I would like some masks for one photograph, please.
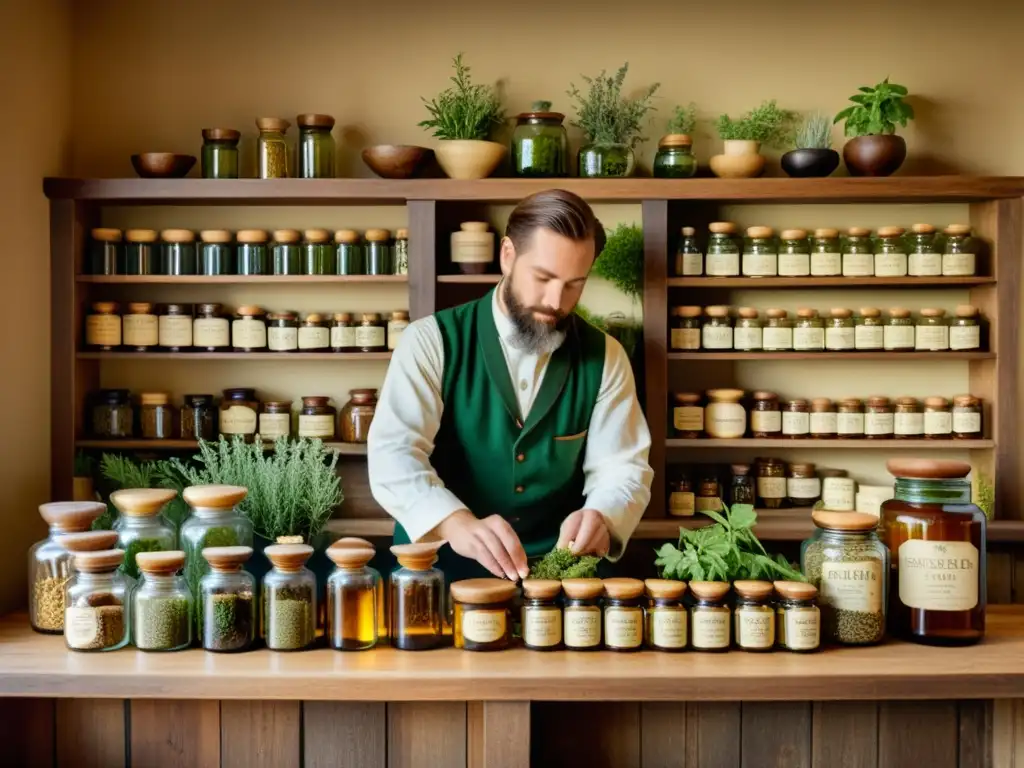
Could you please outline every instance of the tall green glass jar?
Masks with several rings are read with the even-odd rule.
[[[302,258],[300,245],[301,235],[299,231],[291,229],[275,230],[272,235],[271,254],[272,275],[295,275],[302,274]]]
[[[159,249],[156,243],[159,234],[154,230],[148,229],[130,229],[125,232],[125,275],[153,275],[159,273]]]
[[[204,230],[199,233],[200,238],[198,274],[207,276],[228,275],[235,274],[235,262],[232,244],[232,233],[227,230]]]
[[[971,236],[971,229],[969,225],[959,224],[951,224],[944,229],[945,241],[944,252],[942,258],[942,276],[975,276],[977,267],[976,260],[977,244]]]
[[[310,275],[328,275],[335,274],[335,253],[329,242],[330,236],[329,231],[322,229],[310,229],[305,231],[301,247],[302,267],[303,274]]]
[[[661,138],[654,161],[652,172],[655,178],[691,178],[697,173],[697,162],[692,152],[692,138],[685,134],[669,134]]]
[[[161,273],[170,276],[196,275],[197,262],[196,258],[195,235],[193,231],[182,229],[165,229],[160,232],[161,244]]]
[[[565,114],[550,111],[551,101],[538,101],[533,103],[531,111],[517,115],[517,123],[512,136],[511,146],[512,168],[514,175],[524,177],[564,177],[568,175],[568,138],[563,124]]]
[[[202,131],[204,141],[201,154],[201,170],[203,178],[220,179],[237,179],[239,175],[239,165],[238,144],[241,135],[239,131],[233,129],[217,128],[209,128]]]
[[[358,231],[347,230],[339,230],[335,233],[336,249],[336,274],[343,275],[357,275],[366,274],[366,268],[363,249]]]
[[[709,226],[709,238],[705,260],[705,274],[709,277],[734,277],[740,275],[740,245],[737,235],[737,225],[732,222],[711,222]]]
[[[320,114],[303,114],[296,117],[299,128],[298,157],[298,178],[335,178],[335,142],[332,132],[336,120],[332,116]]]
[[[391,234],[388,230],[380,229],[371,229],[366,231],[365,236],[366,243],[365,248],[365,255],[366,273],[370,275],[387,275],[392,273],[392,259]]]
[[[263,230],[241,230],[236,234],[237,246],[236,262],[239,275],[265,275],[269,273],[268,233]]]

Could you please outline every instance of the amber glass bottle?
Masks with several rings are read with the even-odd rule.
[[[391,552],[397,557],[400,567],[391,574],[390,607],[391,613],[389,625],[393,647],[403,650],[424,650],[438,647],[443,641],[442,610],[444,579],[441,571],[433,567],[440,544],[408,544],[391,546]]]

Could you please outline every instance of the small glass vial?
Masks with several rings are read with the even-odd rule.
[[[813,351],[823,351],[825,347],[825,341],[824,322],[816,309],[802,308],[797,310],[797,318],[794,329],[794,350],[806,352]]]
[[[330,328],[330,346],[332,351],[340,353],[356,351],[356,326],[350,313],[335,313]]]
[[[754,308],[742,307],[737,310],[738,318],[736,322],[734,332],[734,349],[741,351],[761,351],[763,343],[762,326],[758,316],[758,311]]]
[[[230,325],[228,318],[222,316],[222,305],[217,303],[197,304],[195,318],[193,324],[193,344],[197,352],[221,352],[229,350],[231,346]]]
[[[705,272],[708,277],[734,277],[740,275],[740,247],[736,236],[737,232],[737,224],[730,222],[711,222],[709,226],[709,239],[705,261]]]
[[[130,633],[130,593],[133,582],[119,570],[125,554],[121,549],[77,552],[72,556],[72,574],[65,587],[64,636],[68,649],[79,651],[105,651],[116,650],[128,644]]]
[[[792,351],[794,346],[793,339],[793,325],[786,310],[777,308],[771,308],[766,311],[766,320],[762,330],[762,342],[764,351]]]
[[[730,439],[740,438],[745,435],[747,426],[747,416],[746,411],[741,401],[745,393],[742,389],[709,389],[706,394],[709,402],[705,409],[705,430],[709,438]]]
[[[701,346],[701,319],[702,311],[700,306],[677,306],[672,308],[672,324],[670,338],[672,350],[689,351],[699,350]]]
[[[819,228],[814,231],[810,256],[810,274],[814,277],[823,277],[838,276],[842,274],[842,253],[840,249],[839,230],[831,228]]]
[[[133,410],[129,397],[129,392],[125,389],[101,389],[98,394],[92,409],[92,436],[99,438],[131,438],[133,431]]]
[[[251,439],[257,433],[258,415],[261,406],[253,388],[232,388],[223,391],[223,398],[220,406],[219,425],[219,430],[221,434],[228,438],[238,435]]]
[[[882,350],[884,346],[884,325],[879,308],[865,307],[859,310],[859,314],[855,320],[855,347],[857,351],[869,351]]]
[[[301,234],[298,230],[290,229],[273,230],[270,248],[270,259],[271,275],[302,275],[302,257],[300,245]]]
[[[831,308],[825,331],[825,349],[829,351],[854,351],[856,346],[855,333],[855,323],[851,310],[843,308]]]
[[[238,143],[241,137],[240,131],[226,128],[210,128],[202,130],[203,142],[201,156],[201,173],[203,178],[214,179],[239,179],[239,160]]]
[[[142,578],[132,593],[132,641],[137,648],[144,651],[173,651],[187,649],[192,643],[193,598],[184,576],[179,574],[185,563],[185,552],[176,550],[161,552],[139,552],[135,558]]]
[[[915,347],[915,325],[909,310],[902,308],[891,308],[889,312],[889,317],[883,329],[883,348],[887,351],[913,351]]]
[[[115,491],[110,495],[110,502],[117,510],[119,514],[114,524],[114,531],[118,534],[117,546],[127,552],[121,570],[132,578],[138,578],[139,570],[136,559],[137,553],[175,550],[178,542],[175,526],[163,516],[162,511],[177,495],[174,490],[140,488]]]
[[[563,625],[565,650],[586,651],[595,651],[601,649],[602,639],[602,621],[601,598],[604,593],[604,584],[599,578],[575,578],[562,580],[562,588],[565,594],[564,603],[564,618]]]
[[[158,316],[154,313],[154,304],[143,302],[135,302],[127,304],[127,310],[123,317],[123,331],[122,338],[124,346],[131,351],[140,352],[155,351],[159,341],[159,325]]]
[[[124,273],[125,265],[125,251],[122,243],[123,237],[121,229],[101,228],[95,228],[90,231],[89,258],[89,273],[95,275],[116,275]]]
[[[298,322],[296,313],[289,311],[268,313],[267,318],[267,334],[268,350],[272,352],[293,352],[299,349],[299,335]]]
[[[889,226],[879,228],[874,260],[874,271],[876,277],[905,277],[908,273],[908,262],[906,250],[903,239],[905,230],[900,227]]]
[[[776,620],[777,629],[776,642],[779,649],[800,653],[814,652],[820,649],[821,622],[820,611],[816,604],[817,588],[810,583],[795,581],[775,581],[773,585],[777,597]]]
[[[742,258],[742,275],[750,277],[773,277],[778,275],[778,245],[771,227],[759,226],[747,227]]]
[[[355,330],[356,351],[365,353],[386,351],[386,331],[379,313],[362,313],[360,325]]]
[[[785,462],[772,458],[757,459],[757,493],[761,505],[766,509],[781,509],[785,507],[787,495],[787,474]]]
[[[755,391],[752,396],[753,404],[750,413],[750,427],[753,438],[776,438],[781,435],[782,427],[782,415],[780,410],[778,394],[772,392],[762,391]]]
[[[160,270],[159,259],[158,234],[155,230],[143,229],[133,229],[125,231],[125,260],[125,274],[138,276],[159,274]]]
[[[668,514],[672,517],[692,517],[695,512],[695,505],[696,496],[693,489],[693,483],[690,476],[684,474],[677,479],[669,482]]]
[[[889,398],[881,396],[872,396],[867,399],[865,408],[864,435],[867,439],[890,439],[894,438],[895,424],[893,406]]]
[[[336,258],[335,251],[330,242],[330,233],[323,229],[309,229],[304,231],[303,241],[300,247],[303,275],[331,275],[336,274]]]
[[[949,326],[945,316],[945,310],[940,308],[922,308],[915,326],[915,349],[921,351],[946,351],[950,350]]]
[[[915,397],[902,397],[896,399],[894,407],[894,435],[896,439],[921,439],[924,435],[924,414],[921,404]]]
[[[453,635],[455,647],[470,651],[495,651],[507,649],[511,641],[512,629],[511,605],[516,593],[516,585],[508,580],[495,578],[480,578],[452,582],[450,589],[453,605]]]
[[[822,482],[822,490],[821,499],[825,510],[833,511],[845,511],[852,512],[855,508],[856,484],[853,479],[849,478],[846,470],[836,469],[823,469],[819,471]]]
[[[170,276],[196,275],[197,263],[194,231],[182,229],[166,229],[160,232],[161,273]]]
[[[847,230],[847,236],[841,241],[842,253],[842,273],[844,277],[870,277],[875,275],[874,258],[874,248],[871,238],[871,233],[869,229],[861,227],[852,227]]]
[[[977,244],[971,236],[971,229],[969,225],[957,224],[951,224],[945,228],[945,246],[942,258],[942,276],[973,276],[977,274],[976,256],[977,252]]]
[[[694,600],[690,609],[691,649],[696,651],[715,652],[727,652],[731,644],[731,610],[726,599],[731,585],[727,582],[715,582],[697,581],[688,584]]]
[[[809,424],[809,437],[816,439],[831,439],[837,436],[838,428],[836,407],[832,400],[825,398],[813,398],[810,403]]]
[[[674,398],[674,403],[672,411],[673,427],[675,437],[683,439],[696,439],[704,436],[704,408],[701,404],[701,395],[697,393],[675,393]]]
[[[309,352],[327,352],[330,347],[330,330],[327,323],[320,314],[310,313],[303,320],[298,329],[298,347],[300,351]]]
[[[925,223],[913,224],[908,241],[908,275],[915,277],[925,277],[938,276],[942,274],[942,256],[938,251],[936,245],[936,229],[933,225]]]
[[[841,439],[857,439],[865,437],[865,416],[864,409],[861,399],[849,398],[839,401],[837,408],[837,415],[836,419],[837,431],[837,437]]]
[[[980,398],[970,395],[960,395],[953,398],[952,426],[953,438],[958,439],[979,439],[983,438],[982,406]]]
[[[337,418],[337,410],[329,404],[331,398],[324,396],[302,397],[302,407],[299,413],[298,422],[298,436],[308,438],[318,438],[322,440],[334,440]]]
[[[243,568],[252,554],[252,548],[248,546],[205,547],[201,553],[208,566],[208,572],[200,579],[199,594],[203,619],[202,644],[204,650],[223,653],[242,652],[250,649],[255,641],[257,618],[255,603],[256,587],[254,577]]]
[[[232,233],[227,230],[204,230],[199,233],[200,240],[197,273],[204,276],[236,275],[234,250],[232,245],[233,239]]]
[[[608,650],[623,652],[642,650],[644,634],[644,615],[643,608],[644,582],[637,579],[627,578],[604,579],[604,647]]]
[[[380,574],[368,565],[375,553],[373,547],[328,547],[327,554],[336,567],[328,578],[326,588],[327,615],[326,632],[331,648],[344,651],[358,651],[372,649],[378,642],[378,586],[381,580]]]
[[[177,408],[171,403],[169,394],[164,392],[140,393],[140,416],[141,434],[143,438],[156,440],[177,438],[179,432],[178,413]]]
[[[438,647],[443,643],[442,624],[442,606],[445,587],[443,573],[432,566],[436,563],[439,543],[392,545],[391,551],[396,557],[400,567],[390,574],[390,619],[388,624],[392,646],[400,650],[425,650]]]
[[[237,308],[232,325],[232,346],[235,352],[261,352],[267,350],[267,334],[266,311],[260,307],[252,305],[245,305]]]
[[[185,394],[180,414],[180,437],[184,440],[201,440],[212,441],[217,439],[217,420],[218,410],[215,404],[214,396],[210,394]]]
[[[366,274],[366,267],[364,250],[361,244],[359,232],[348,229],[335,231],[336,253],[335,263],[337,275],[357,275]]]
[[[558,580],[536,579],[527,579],[522,582],[523,596],[521,617],[522,637],[524,646],[529,650],[544,651],[558,650],[563,647],[563,615],[558,600],[562,590],[562,583]]]
[[[810,436],[811,420],[810,405],[806,399],[793,399],[785,402],[782,408],[782,436],[796,439],[807,438]]]
[[[332,116],[321,114],[301,114],[296,118],[299,129],[299,136],[297,149],[298,161],[298,178],[335,178],[335,140],[332,134],[335,120]]]
[[[258,178],[264,179],[289,177],[288,157],[289,154],[285,135],[291,123],[285,119],[269,117],[256,119],[256,124],[259,131],[257,142]]]
[[[806,231],[802,229],[786,229],[780,233],[781,242],[778,249],[778,275],[788,277],[802,277],[811,275],[810,252],[810,247]]]
[[[697,244],[694,227],[687,226],[682,228],[674,263],[673,275],[684,277],[694,277],[703,275],[703,256]]]
[[[645,610],[645,624],[646,646],[653,650],[668,652],[677,652],[685,649],[688,642],[688,612],[683,602],[683,598],[686,591],[686,582],[662,579],[647,579],[644,583],[648,600]]]
[[[925,439],[952,439],[952,411],[950,401],[943,397],[933,397],[924,398],[923,431]]]
[[[396,231],[394,247],[392,274],[399,275],[407,275],[409,271],[409,233],[407,228],[401,228]]]
[[[717,351],[733,349],[733,325],[728,306],[718,305],[706,307],[705,312],[707,317],[702,328],[702,347],[706,350]]]
[[[122,342],[122,319],[119,313],[119,304],[115,302],[96,302],[91,305],[91,312],[86,316],[85,343],[89,349],[97,351],[113,351],[120,347]]]
[[[789,468],[789,474],[787,480],[787,498],[790,505],[796,508],[811,508],[821,498],[822,490],[821,480],[816,473],[816,466],[812,463],[790,463]]]
[[[772,651],[776,639],[775,618],[775,611],[771,604],[774,589],[771,582],[751,580],[738,580],[732,584],[735,591],[734,632],[735,647],[741,650],[755,652]]]
[[[370,275],[387,275],[392,274],[391,232],[384,229],[368,229],[364,235],[366,242],[365,253],[366,273]]]
[[[303,650],[311,646],[315,640],[317,617],[317,586],[315,576],[305,565],[314,550],[311,546],[303,544],[272,544],[263,551],[272,564],[272,569],[262,579],[263,632],[267,648],[276,651],[292,651]]]
[[[160,309],[158,320],[158,346],[162,349],[169,352],[181,352],[191,349],[193,336],[193,306],[189,304],[164,304]]]
[[[387,325],[387,349],[392,352],[397,346],[404,331],[408,326],[410,321],[408,311],[401,310],[391,312]]]
[[[751,466],[747,464],[734,464],[730,466],[732,476],[729,491],[729,506],[737,504],[747,504],[753,507],[756,503],[756,487],[754,479],[751,475]]]
[[[287,438],[291,436],[291,411],[292,401],[264,401],[260,412],[258,433],[262,441],[273,441],[281,437]]]
[[[950,320],[949,335],[949,348],[954,351],[973,351],[981,349],[981,332],[978,309],[970,305],[961,305],[956,307],[955,316]]]
[[[266,275],[271,273],[268,243],[269,235],[265,230],[252,229],[239,231],[236,235],[237,246],[236,251],[237,274],[242,275]]]

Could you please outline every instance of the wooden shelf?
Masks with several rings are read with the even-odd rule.
[[[927,360],[932,361],[945,361],[982,360],[995,359],[995,353],[988,352],[830,352],[699,352],[671,352],[666,355],[669,360],[684,361],[700,360],[711,361],[727,360],[734,361],[765,360],[787,360],[794,361],[817,360],[841,360],[848,361],[885,360],[894,362]]]
[[[137,361],[154,360],[271,360],[280,362],[298,360],[343,361],[382,361],[391,360],[392,352],[356,353],[273,352],[259,353],[231,352],[108,352],[78,352],[76,358],[86,360],[133,360]]]
[[[458,284],[497,284],[500,280],[502,276],[499,274],[485,274],[481,275],[437,275],[437,283]]]
[[[886,288],[957,288],[995,284],[995,277],[973,276],[969,277],[776,277],[761,278],[741,277],[668,277],[667,282],[668,287],[709,289],[718,288],[753,289],[801,288],[842,288],[863,287]]]
[[[885,439],[785,439],[781,438],[695,439],[669,438],[665,442],[667,448],[740,448],[805,449],[809,448],[820,449],[908,450],[953,450],[990,449],[995,447],[995,441],[988,439],[969,440]]]
[[[80,283],[125,285],[146,284],[177,285],[210,284],[232,284],[249,285],[272,284],[344,284],[348,283],[365,284],[404,284],[409,282],[408,275],[223,275],[210,276],[198,275],[171,276],[160,275],[76,275],[76,281]]]
[[[82,439],[74,441],[76,448],[93,449],[110,449],[133,450],[165,451],[194,449],[198,447],[197,441],[172,439],[164,440],[138,439]],[[365,456],[367,452],[367,444],[360,444],[337,442],[324,442],[325,447],[337,450],[341,455]],[[272,446],[273,442],[265,442],[264,446],[268,448]]]

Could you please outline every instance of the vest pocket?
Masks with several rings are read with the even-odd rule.
[[[552,462],[554,468],[563,474],[565,479],[568,479],[580,464],[582,454],[586,441],[587,429],[577,434],[553,437],[551,442]]]
[[[561,436],[556,436],[552,439],[555,441],[564,442],[568,442],[579,441],[586,437],[588,430],[583,430],[583,431],[573,435]]]

